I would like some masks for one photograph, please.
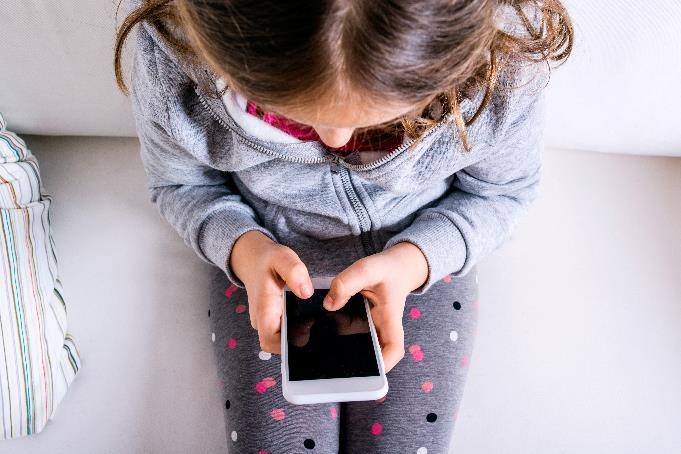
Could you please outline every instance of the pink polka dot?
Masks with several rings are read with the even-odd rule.
[[[265,393],[267,389],[275,385],[276,381],[271,377],[266,377],[255,385],[256,392],[260,394],[261,394]]]
[[[243,304],[238,304],[235,308],[236,313],[243,313],[247,310],[247,306]]]
[[[424,356],[424,354],[421,348],[418,344],[412,344],[408,349],[412,356],[412,358],[415,362],[419,362],[423,360]]]
[[[420,318],[421,314],[421,312],[419,308],[413,307],[415,308],[411,308],[410,313],[411,318],[415,320],[416,319]]]
[[[284,419],[285,418],[285,414],[284,409],[278,408],[276,408],[271,411],[271,415],[274,420],[280,421]]]
[[[228,345],[230,349],[234,349],[236,347],[237,343],[236,339],[232,338],[230,338],[228,342]]]
[[[264,450],[261,450],[257,453],[260,454],[268,454],[268,451]]]
[[[421,388],[423,391],[428,393],[432,391],[433,387],[433,385],[432,381],[426,381],[421,384]]]
[[[226,299],[227,298],[231,298],[232,294],[239,288],[235,285],[233,284],[225,290]]]
[[[383,403],[386,399],[387,396],[384,396],[380,398],[375,400],[376,402]]]
[[[473,309],[477,311],[479,310],[480,305],[478,300],[476,300],[473,304]]]
[[[382,433],[382,426],[380,423],[376,422],[377,423],[373,423],[371,427],[371,433],[376,436]]]
[[[447,283],[451,283],[452,282],[452,278],[451,275],[447,274],[449,275],[447,275],[443,277],[443,281]]]
[[[469,357],[464,355],[461,361],[461,366],[464,367],[468,367],[469,363]]]
[[[333,406],[330,410],[330,414],[331,418],[336,419],[337,417],[337,409],[334,407]]]

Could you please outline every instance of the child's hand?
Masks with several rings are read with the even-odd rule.
[[[237,277],[242,280],[247,292],[251,325],[258,333],[262,351],[281,354],[281,322],[283,307],[283,291],[286,284],[299,298],[306,299],[313,295],[313,287],[307,268],[294,251],[286,246],[275,242],[260,232],[253,230],[240,236],[233,248],[229,263]],[[309,290],[305,295],[300,285],[307,285]]]
[[[408,242],[401,242],[381,252],[361,259],[354,263],[333,278],[327,297],[334,301],[329,305],[326,299],[323,306],[329,310],[337,310],[344,306],[353,294],[360,293],[369,300],[372,318],[376,327],[386,371],[391,370],[403,357],[405,353],[402,321],[406,297],[412,291],[420,287],[427,279],[428,267],[425,257],[417,246]]]

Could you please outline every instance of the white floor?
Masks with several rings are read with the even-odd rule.
[[[543,192],[510,241],[480,266],[481,303],[478,336],[452,446],[456,454],[637,453],[675,454],[681,452],[681,175],[681,159],[640,157],[546,150]],[[46,189],[53,197],[51,216],[61,276],[69,306],[69,323],[83,357],[83,367],[56,415],[43,432],[31,438],[0,442],[1,453],[227,453],[221,401],[207,320],[208,265],[200,261],[161,217],[148,199],[144,174],[135,139],[26,137],[39,161]]]

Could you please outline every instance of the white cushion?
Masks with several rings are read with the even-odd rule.
[[[2,0],[0,17],[0,108],[10,129],[18,133],[54,135],[96,135],[129,136],[135,135],[129,100],[117,91],[113,77],[114,5],[118,0],[61,1],[45,0]],[[121,20],[126,10],[121,6]]]
[[[571,59],[562,67],[554,71],[549,82],[546,141],[549,146],[609,152],[681,156],[681,130],[678,120],[681,116],[681,32],[681,0],[658,0],[650,3],[631,0],[588,1],[566,0],[567,7],[575,24],[575,49]]]

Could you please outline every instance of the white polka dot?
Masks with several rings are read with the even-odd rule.
[[[458,338],[458,333],[456,331],[452,330],[450,333],[450,338],[452,341],[456,341]]]
[[[231,439],[234,441],[238,440],[237,439],[237,433],[236,431],[232,431],[231,434]]]
[[[476,274],[475,277],[475,281],[477,285],[478,283],[478,275]]]
[[[416,453],[419,454],[427,454],[427,448],[423,447],[421,447],[417,449]]]
[[[272,356],[270,352],[260,351],[258,357],[262,360],[267,360],[271,359],[271,355]]]
[[[215,332],[211,333],[211,336],[212,342],[215,342],[215,333],[213,333]]]

